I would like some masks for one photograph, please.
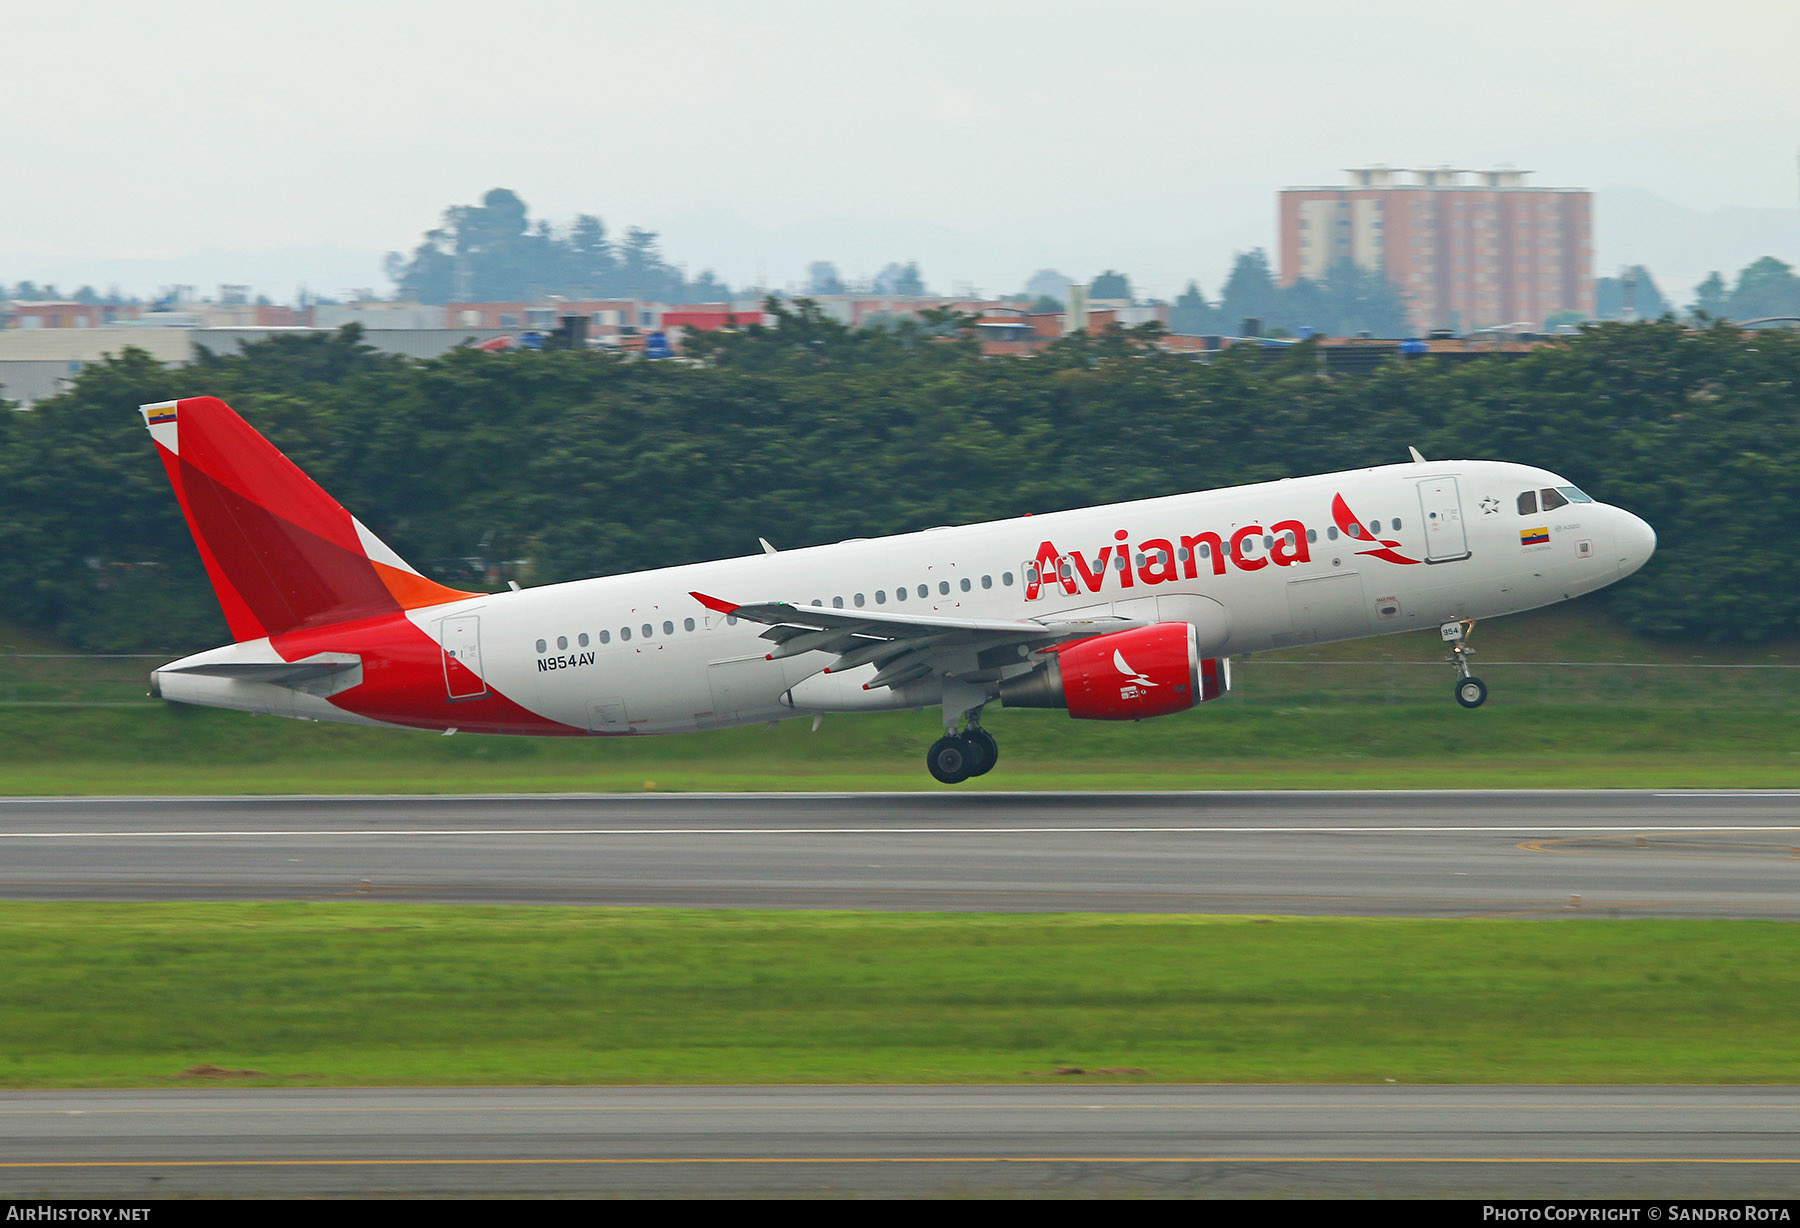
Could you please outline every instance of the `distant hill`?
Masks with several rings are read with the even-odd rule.
[[[1596,276],[1614,276],[1622,265],[1643,265],[1651,271],[1663,295],[1680,310],[1694,301],[1694,287],[1711,271],[1718,270],[1730,285],[1742,268],[1760,257],[1773,255],[1791,264],[1800,264],[1800,209],[1732,207],[1708,213],[1678,205],[1638,187],[1610,187],[1597,191],[1595,204]]]

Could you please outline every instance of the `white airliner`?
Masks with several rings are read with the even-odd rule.
[[[1230,655],[1438,626],[1450,647],[1457,703],[1479,707],[1487,688],[1470,673],[1463,638],[1475,620],[1531,609],[1594,591],[1640,569],[1656,546],[1651,526],[1543,469],[1496,461],[1413,462],[864,540],[701,563],[494,594],[454,591],[419,575],[220,400],[202,396],[142,408],[236,642],[168,664],[152,674],[152,692],[169,700],[309,719],[500,734],[611,736],[676,733],[826,713],[940,707],[943,731],[926,756],[933,777],[952,784],[993,769],[999,750],[979,719],[986,704],[1066,709],[1074,719],[1129,720],[1174,713],[1227,693]]]

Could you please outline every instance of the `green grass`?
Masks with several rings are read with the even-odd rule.
[[[1789,665],[1792,646],[1702,648],[1629,639],[1587,610],[1564,607],[1481,627],[1477,665],[1493,690],[1487,707],[1471,713],[1455,707],[1436,632],[1364,640],[1254,658],[1238,665],[1233,695],[1186,713],[1141,723],[1072,722],[1063,713],[989,709],[984,721],[1002,742],[1002,761],[994,773],[957,789],[1413,788],[1452,787],[1800,787],[1800,669],[1624,669],[1617,662],[1696,666]],[[568,791],[869,790],[940,788],[922,771],[923,750],[936,735],[937,712],[830,716],[816,735],[806,720],[704,734],[623,739],[531,739],[432,734],[297,722],[160,703],[144,698],[145,659],[82,660],[16,656],[0,659],[0,794]],[[39,653],[52,647],[0,630],[0,650]]]
[[[1133,724],[1076,723],[1057,713],[997,711],[986,722],[1003,746],[998,770],[959,789],[1053,789],[1551,787],[1787,787],[1800,785],[1800,707],[1698,709],[1664,705],[1540,704],[1495,700],[1476,713],[1459,710],[1446,700],[1364,704],[1296,699],[1288,704],[1222,702],[1160,720]],[[932,714],[885,714],[832,718],[814,735],[806,721],[677,737],[589,740],[458,737],[298,722],[173,706],[147,709],[0,709],[0,795],[345,792],[492,792],[935,789],[920,760],[935,731]]]
[[[1793,926],[1758,922],[1423,920],[728,912],[546,908],[453,908],[384,904],[37,904],[1,903],[0,1087],[171,1086],[199,1082],[181,1072],[200,1065],[262,1072],[242,1082],[285,1085],[1054,1082],[1058,1066],[1135,1068],[1147,1074],[1084,1077],[1190,1082],[1800,1082],[1792,1019],[1800,984]]]

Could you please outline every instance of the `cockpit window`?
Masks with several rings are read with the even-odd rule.
[[[1556,489],[1559,493],[1567,498],[1570,503],[1590,503],[1595,501],[1579,489],[1572,486],[1563,486]]]
[[[1545,513],[1568,504],[1569,500],[1555,489],[1547,488],[1540,492],[1542,499],[1542,509]]]
[[[1535,515],[1537,511],[1537,491],[1529,490],[1518,495],[1518,511],[1520,515]]]

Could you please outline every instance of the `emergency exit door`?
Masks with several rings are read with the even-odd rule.
[[[1427,563],[1441,563],[1470,558],[1457,481],[1454,477],[1426,478],[1417,483],[1422,520],[1425,530]]]
[[[488,692],[483,675],[480,645],[478,616],[471,615],[440,620],[440,639],[447,696],[452,701],[475,699],[486,696]]]

